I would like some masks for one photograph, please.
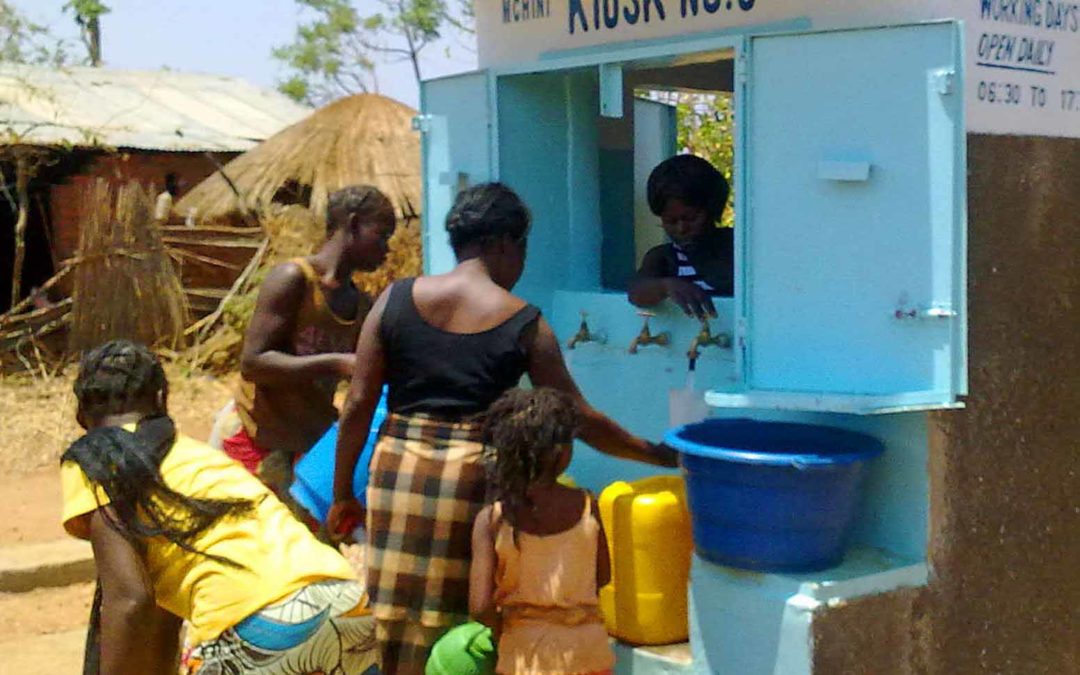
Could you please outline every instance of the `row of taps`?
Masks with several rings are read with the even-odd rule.
[[[692,369],[700,355],[700,349],[709,346],[713,346],[723,349],[730,348],[732,344],[731,335],[724,333],[713,334],[708,319],[700,319],[701,329],[692,342],[686,354]],[[668,346],[672,340],[669,331],[652,334],[649,321],[656,314],[646,311],[639,311],[638,315],[644,319],[641,331],[631,342],[628,349],[628,354],[637,354],[640,347],[649,345]],[[566,348],[573,350],[577,345],[588,342],[602,342],[603,338],[590,330],[587,321],[587,312],[581,311],[581,322],[577,333],[568,340]]]

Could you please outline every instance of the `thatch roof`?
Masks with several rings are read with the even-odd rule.
[[[243,204],[225,178],[218,172],[206,179],[177,202],[174,210],[179,217],[186,217],[194,208],[196,219],[202,223],[239,220],[244,210],[255,212],[275,202],[300,203],[309,206],[320,221],[324,215],[328,193],[349,185],[368,184],[378,187],[392,200],[401,218],[410,219],[417,217],[421,208],[420,137],[411,124],[416,112],[404,104],[376,94],[358,94],[332,103],[282,131],[225,165],[224,173],[243,197]]]

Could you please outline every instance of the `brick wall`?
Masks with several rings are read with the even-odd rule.
[[[93,159],[76,175],[71,176],[51,188],[50,204],[56,261],[64,260],[74,255],[78,247],[81,197],[86,186],[98,178],[104,178],[119,182],[136,180],[148,186],[163,187],[167,173],[174,173],[181,179],[181,192],[192,188],[216,170],[214,165],[203,153],[190,153],[143,151],[129,151],[102,154]],[[216,158],[223,165],[238,153],[217,153]]]

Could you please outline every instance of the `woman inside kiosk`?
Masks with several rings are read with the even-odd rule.
[[[729,184],[720,171],[705,159],[689,154],[669,158],[655,167],[648,178],[647,197],[650,210],[661,219],[661,225],[670,241],[650,249],[645,255],[637,274],[628,291],[629,300],[638,307],[652,307],[669,298],[687,314],[702,318],[717,316],[711,297],[734,295],[734,247],[733,228],[717,227],[725,210],[730,190]]]

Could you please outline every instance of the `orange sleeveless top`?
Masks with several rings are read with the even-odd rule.
[[[257,385],[242,379],[236,394],[236,409],[245,429],[257,445],[266,450],[303,453],[318,441],[339,416],[333,401],[339,379],[325,378],[321,380],[298,381],[276,386]],[[298,258],[290,261],[302,270],[306,283],[306,293],[296,316],[295,327],[289,342],[290,353],[299,356],[332,353],[354,353],[363,321],[371,307],[370,298],[361,292],[356,318],[346,321],[333,313],[323,292],[318,274],[309,261]]]
[[[495,576],[495,602],[503,616],[503,627],[498,647],[497,673],[519,675],[561,675],[601,671],[614,667],[614,657],[598,607],[598,590],[596,584],[599,525],[591,512],[591,498],[586,498],[581,518],[575,526],[561,533],[541,536],[518,531],[516,544],[513,529],[502,517],[502,504],[497,502],[493,510],[493,518],[498,524],[495,537],[497,564]]]

